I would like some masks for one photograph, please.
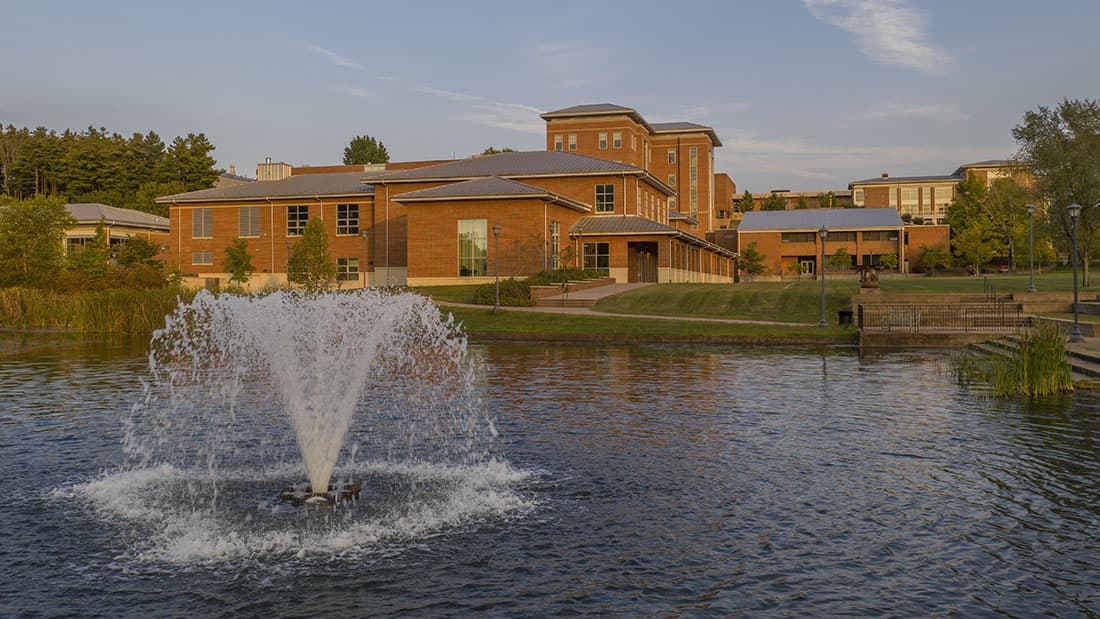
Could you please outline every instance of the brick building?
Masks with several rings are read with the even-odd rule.
[[[880,177],[849,182],[853,204],[858,207],[877,208],[895,208],[901,216],[927,224],[945,224],[947,206],[953,201],[957,184],[966,179],[968,174],[976,176],[988,185],[998,178],[1011,178],[1025,187],[1031,186],[1032,180],[1027,170],[1018,162],[1007,160],[989,160],[980,162],[964,164],[950,174],[925,176],[892,177],[885,171]]]
[[[156,201],[169,207],[172,230],[168,265],[192,277],[192,283],[226,278],[225,249],[236,237],[247,239],[257,271],[250,283],[254,288],[284,284],[288,256],[310,218],[324,221],[341,281],[350,285],[432,285],[491,281],[499,264],[501,277],[528,275],[551,268],[579,266],[601,270],[620,281],[661,281],[732,282],[734,252],[705,239],[715,223],[713,147],[721,144],[712,129],[688,123],[650,125],[632,109],[603,104],[570,108],[542,115],[547,121],[547,151],[509,152],[454,161],[405,162],[366,166],[293,167],[283,162],[266,162],[257,167],[258,182],[161,197]],[[727,191],[733,183],[727,176],[720,189]],[[651,169],[657,152],[661,154],[660,165]],[[676,209],[680,197],[688,211]]]
[[[737,231],[739,248],[743,250],[753,243],[763,255],[770,275],[795,276],[801,273],[813,274],[819,271],[822,248],[821,228],[827,230],[824,255],[826,259],[843,247],[851,257],[851,268],[858,266],[880,266],[884,255],[892,254],[898,257],[899,271],[906,272],[922,246],[931,247],[942,244],[946,249],[949,238],[949,228],[945,226],[906,226],[894,208],[880,209],[808,209],[788,211],[753,211],[745,213]]]

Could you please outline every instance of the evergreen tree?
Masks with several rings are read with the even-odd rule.
[[[391,159],[384,143],[368,135],[354,137],[344,151],[343,161],[345,165],[385,163]]]
[[[95,228],[95,234],[91,242],[86,242],[82,248],[69,254],[68,259],[69,268],[79,273],[83,280],[84,287],[91,288],[97,288],[102,287],[106,280],[109,266],[110,252],[104,223],[102,218]]]
[[[319,292],[332,288],[336,280],[336,264],[329,251],[328,237],[320,219],[310,219],[304,229],[301,239],[294,245],[288,260],[288,281],[301,285],[308,293]]]
[[[755,207],[754,196],[747,189],[742,196],[738,205],[741,212],[744,213],[752,211]]]
[[[787,210],[787,201],[783,196],[773,191],[762,203],[761,210],[767,211],[772,210]]]

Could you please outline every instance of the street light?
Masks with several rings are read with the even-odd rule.
[[[1067,210],[1072,221],[1072,249],[1073,271],[1073,307],[1074,321],[1070,336],[1069,341],[1074,343],[1084,341],[1084,337],[1080,330],[1079,323],[1078,300],[1078,279],[1077,270],[1078,254],[1077,221],[1082,207],[1074,203],[1067,206]]]
[[[1033,221],[1035,209],[1036,207],[1032,204],[1027,204],[1025,207],[1029,216],[1029,262],[1030,284],[1027,292],[1032,293],[1037,291],[1034,278],[1033,240]]]
[[[821,242],[821,257],[819,269],[821,284],[820,316],[819,327],[827,327],[825,315],[825,241],[829,232],[823,224],[818,231]]]
[[[500,310],[500,291],[499,268],[499,239],[501,228],[499,224],[493,226],[493,230],[495,249],[494,247],[495,261],[495,304],[493,309],[494,313]]]
[[[363,252],[363,261],[360,269],[362,276],[362,288],[366,288],[368,283],[367,276],[368,254],[367,243],[369,232],[365,229],[359,233],[362,240]]]

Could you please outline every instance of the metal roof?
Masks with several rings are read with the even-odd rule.
[[[645,171],[638,167],[577,154],[557,151],[522,151],[480,156],[442,164],[393,172],[380,179],[386,182],[434,179],[452,179],[475,178],[491,176],[516,177],[542,175],[559,175],[585,173],[639,173]]]
[[[750,211],[745,213],[738,227],[738,231],[781,231],[785,230],[814,231],[824,227],[828,230],[846,230],[866,228],[901,228],[904,224],[895,208],[842,208],[840,209],[813,209],[770,211]]]
[[[400,202],[475,199],[540,198],[583,212],[590,212],[593,208],[588,205],[559,195],[542,188],[499,177],[488,177],[410,192],[394,196],[394,200]]]
[[[599,103],[597,104],[586,104],[576,105],[545,113],[540,116],[544,118],[564,116],[593,115],[626,114],[637,114],[636,110],[626,107],[608,103]]]
[[[709,241],[673,227],[636,215],[592,215],[581,217],[570,229],[570,236],[599,236],[660,235],[673,237],[727,257],[736,257],[736,253]]]
[[[956,182],[962,179],[961,174],[920,176],[898,177],[891,176],[884,179],[880,177],[873,178],[849,182],[849,188],[855,185],[868,184],[881,184],[904,183],[927,182],[942,182],[947,181]]]
[[[713,128],[689,122],[671,122],[667,123],[650,123],[654,134],[689,133],[704,133],[708,135],[715,146],[722,146],[721,142]]]
[[[680,233],[678,229],[647,218],[635,215],[594,215],[580,218],[570,229],[570,234],[657,234],[676,235]]]
[[[343,173],[305,174],[298,176],[292,176],[276,181],[258,181],[242,185],[200,190],[156,198],[156,203],[167,204],[179,202],[197,202],[235,200],[290,198],[324,196],[338,196],[373,195],[374,186],[364,181],[364,172],[347,172]]]
[[[66,209],[78,224],[93,225],[102,220],[112,225],[118,225],[165,230],[169,230],[169,219],[136,210],[115,207],[98,203],[74,203],[65,205]]]

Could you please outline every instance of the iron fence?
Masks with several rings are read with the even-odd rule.
[[[974,303],[935,304],[859,304],[857,310],[857,324],[860,330],[883,332],[916,333],[930,333],[1013,332],[1030,324],[1030,318],[1024,314],[1019,303],[998,302]]]

